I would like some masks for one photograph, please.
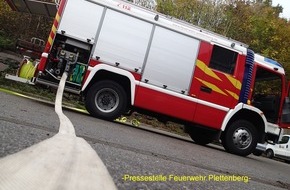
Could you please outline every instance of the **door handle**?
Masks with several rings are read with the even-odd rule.
[[[204,86],[202,86],[201,85],[200,90],[207,93],[211,93],[212,91],[212,89],[208,87]]]

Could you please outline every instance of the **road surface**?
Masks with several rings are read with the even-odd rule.
[[[72,122],[76,131],[76,135],[85,139],[98,154],[106,166],[116,185],[120,189],[197,189],[290,189],[290,165],[283,162],[280,162],[262,157],[258,157],[251,155],[247,157],[241,157],[224,152],[224,148],[211,144],[205,147],[197,145],[190,141],[183,140],[112,122],[100,120],[81,113],[65,110],[64,112]],[[53,136],[58,132],[59,122],[57,115],[54,113],[54,106],[1,92],[0,93],[0,157],[15,153],[30,146]]]

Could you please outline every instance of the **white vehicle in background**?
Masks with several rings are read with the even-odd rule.
[[[284,160],[288,163],[290,163],[290,135],[283,135],[281,141],[280,141],[276,144],[268,143],[266,146],[266,156],[269,158],[279,158]]]

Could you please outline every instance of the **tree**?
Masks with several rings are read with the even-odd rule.
[[[290,30],[289,23],[286,19],[280,18],[279,15],[283,9],[280,5],[273,7],[271,1],[254,2],[250,4],[243,1],[238,1],[233,4],[229,5],[227,11],[228,19],[230,23],[230,27],[228,29],[227,36],[240,41],[247,43],[251,49],[252,49],[256,52],[273,59],[279,62],[283,65],[287,72],[290,72],[290,59],[289,54],[290,50],[289,48],[290,38],[289,34]]]
[[[51,28],[53,18],[50,18],[42,16],[37,15],[33,15],[26,13],[22,13],[14,11],[12,11],[5,1],[0,1],[0,18],[1,34],[2,38],[4,38],[9,41],[11,41],[11,44],[15,44],[16,40],[19,38],[27,40],[30,40],[31,37],[37,37],[46,40]]]
[[[214,31],[218,30],[218,29],[225,18],[224,11],[225,5],[223,0],[195,0],[158,0],[158,4],[157,9],[160,12],[164,14],[169,15],[188,22],[195,25],[202,27],[209,30]]]

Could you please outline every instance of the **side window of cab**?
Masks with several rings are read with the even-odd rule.
[[[233,75],[236,65],[236,64],[238,53],[222,47],[215,45],[214,45],[210,62],[209,67],[216,70],[229,74]]]

